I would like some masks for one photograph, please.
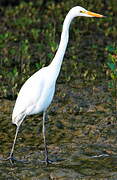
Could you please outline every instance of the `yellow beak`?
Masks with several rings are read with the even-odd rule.
[[[87,14],[93,17],[106,17],[100,14],[95,13],[90,11],[88,11],[84,13]]]

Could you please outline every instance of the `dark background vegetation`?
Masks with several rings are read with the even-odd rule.
[[[66,83],[80,78],[84,83],[88,81],[96,82],[96,80],[105,81],[110,80],[109,88],[116,90],[116,80],[117,74],[116,70],[117,56],[117,16],[116,18],[117,10],[117,4],[116,0],[91,0],[87,1],[81,0],[33,0],[31,1],[27,0],[23,1],[9,0],[1,0],[0,3],[0,98],[15,99],[18,91],[27,78],[42,67],[48,65],[51,61],[57,49],[59,42],[62,28],[62,24],[67,13],[73,6],[79,5],[89,10],[100,13],[107,17],[102,19],[78,17],[74,20],[70,28],[70,39],[63,63],[62,70],[59,78],[58,83]]]

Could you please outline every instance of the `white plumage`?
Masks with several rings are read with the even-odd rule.
[[[61,67],[63,59],[65,53],[69,38],[69,27],[72,20],[74,18],[78,16],[95,17],[103,17],[102,15],[91,12],[79,6],[76,6],[70,10],[65,19],[63,25],[63,29],[62,31],[60,43],[57,51],[53,60],[50,65],[41,69],[34,74],[25,82],[20,91],[17,98],[13,112],[12,117],[12,123],[17,125],[17,127],[15,136],[12,148],[10,154],[10,155],[7,159],[8,161],[8,159],[12,162],[13,159],[14,161],[13,154],[14,148],[19,128],[22,122],[27,115],[37,114],[41,112],[43,112],[43,133],[45,149],[45,162],[47,163],[49,162],[48,158],[48,154],[45,136],[45,124],[44,126],[45,121],[45,117],[46,111],[49,105],[50,105],[54,95],[55,89],[56,80],[59,74]]]
[[[51,102],[52,101],[55,90],[55,80],[51,81],[50,80],[50,75],[52,72],[50,66],[43,68],[31,76],[25,83],[22,87],[19,93],[16,101],[15,106],[13,110],[12,119],[12,123],[17,125],[18,126],[20,125],[23,120],[25,116],[39,113],[44,111],[47,109]]]

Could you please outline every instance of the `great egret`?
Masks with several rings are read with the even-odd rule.
[[[105,16],[99,14],[88,11],[80,6],[76,6],[71,9],[66,16],[63,25],[63,29],[62,31],[60,43],[58,49],[52,62],[46,67],[44,67],[32,75],[24,84],[21,88],[19,93],[13,110],[12,119],[12,123],[16,125],[17,127],[15,136],[10,154],[10,156],[6,160],[10,160],[11,164],[14,159],[13,154],[17,136],[19,129],[20,126],[26,116],[43,112],[43,134],[45,150],[45,160],[46,164],[49,162],[46,142],[45,131],[45,119],[46,111],[49,105],[50,105],[54,95],[56,82],[57,78],[59,74],[63,59],[66,49],[68,43],[69,35],[69,28],[70,24],[73,19],[74,18],[78,16],[93,17],[103,17]]]

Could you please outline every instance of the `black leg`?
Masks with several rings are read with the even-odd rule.
[[[10,160],[10,163],[13,164],[13,161],[16,160],[13,156],[14,149],[16,141],[17,136],[19,129],[20,126],[17,126],[16,132],[13,143],[11,151],[9,157],[6,159],[4,160]]]
[[[48,152],[46,140],[46,130],[45,125],[46,115],[46,111],[44,111],[43,114],[43,137],[44,141],[45,153],[45,159],[46,165],[47,165],[49,161],[48,160]]]

